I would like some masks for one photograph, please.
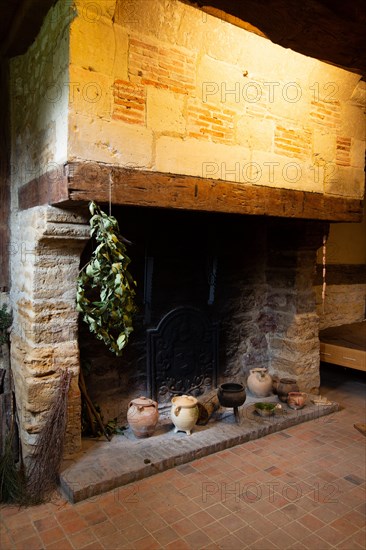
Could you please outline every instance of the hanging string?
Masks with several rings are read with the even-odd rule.
[[[112,198],[112,176],[110,172],[109,174],[109,216],[111,216]]]
[[[323,315],[325,312],[325,306],[326,286],[326,254],[327,250],[326,249],[327,240],[327,236],[325,233],[323,236],[323,244],[322,253],[323,251],[322,262],[323,267],[322,276],[323,283],[322,286],[322,309]]]

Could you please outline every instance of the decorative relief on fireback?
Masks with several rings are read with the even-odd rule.
[[[191,307],[181,307],[173,310],[163,317],[156,329],[151,329],[147,331],[148,390],[151,397],[161,403],[169,402],[174,395],[187,394],[197,396],[216,386],[217,378],[218,325],[210,321],[205,314],[198,309]]]

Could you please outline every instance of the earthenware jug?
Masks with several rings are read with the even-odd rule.
[[[129,407],[127,413],[127,420],[135,436],[139,438],[148,437],[154,433],[159,418],[158,407],[158,403],[144,396],[140,396],[129,403]]]
[[[196,398],[192,396],[183,395],[181,396],[176,396],[172,398],[171,419],[175,427],[174,429],[174,433],[181,431],[186,432],[187,435],[191,435],[191,430],[198,420],[199,412],[197,404],[198,402]]]
[[[298,392],[299,388],[297,384],[295,379],[281,378],[280,379],[277,387],[277,391],[278,397],[282,402],[287,402],[288,393],[291,392]]]
[[[252,394],[257,397],[265,397],[271,394],[272,388],[272,378],[269,374],[266,368],[254,368],[250,370],[250,374],[247,380],[247,387]]]

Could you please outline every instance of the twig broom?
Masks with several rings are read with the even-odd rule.
[[[38,437],[28,473],[27,492],[27,504],[37,504],[45,501],[48,496],[54,491],[58,484],[61,464],[62,460],[67,419],[67,407],[68,395],[71,379],[71,372],[67,369],[61,370],[58,392],[50,408],[47,420]]]

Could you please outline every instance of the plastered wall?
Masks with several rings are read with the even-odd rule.
[[[275,45],[268,40],[176,0],[113,0],[106,2],[77,2],[77,15],[70,25],[70,88],[68,158],[90,160],[152,170],[334,194],[349,197],[362,197],[364,190],[364,147],[365,131],[362,105],[364,90],[359,76]]]

